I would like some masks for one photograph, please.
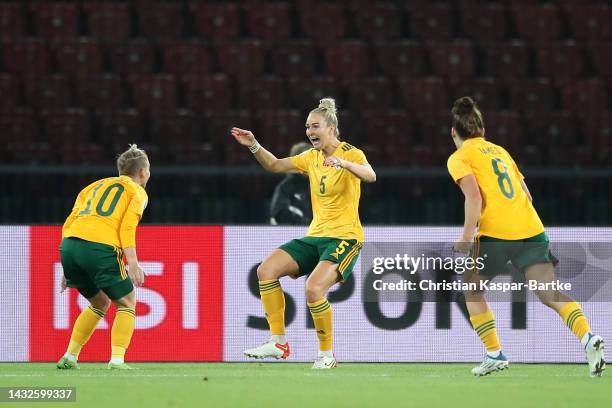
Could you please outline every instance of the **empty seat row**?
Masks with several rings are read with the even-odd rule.
[[[76,76],[88,76],[105,72],[115,72],[121,74],[163,72],[175,74],[202,74],[220,72],[241,77],[252,77],[270,73],[282,75],[312,75],[316,73],[328,73],[339,78],[354,78],[379,73],[391,76],[412,76],[435,75],[450,78],[468,78],[481,75],[489,75],[502,78],[511,78],[539,75],[564,80],[595,74],[612,78],[612,72],[609,68],[612,61],[612,42],[583,47],[575,42],[563,42],[533,47],[521,42],[490,43],[477,46],[467,41],[421,43],[410,41],[403,41],[372,45],[359,41],[346,41],[319,47],[310,42],[294,41],[273,46],[257,41],[227,42],[212,44],[191,41],[177,42],[166,42],[158,46],[143,39],[112,45],[103,45],[91,39],[84,38],[49,44],[41,39],[11,40],[1,41],[1,71],[22,74],[38,74],[57,71]]]
[[[582,40],[603,40],[611,38],[612,14],[609,4],[566,3],[562,4],[526,4],[522,2],[506,2],[487,4],[465,1],[457,8],[449,3],[410,2],[404,7],[393,2],[365,2],[356,6],[342,2],[249,2],[245,4],[224,2],[168,2],[158,1],[136,2],[133,8],[129,3],[108,1],[87,1],[80,5],[75,1],[46,2],[14,2],[0,3],[0,36],[19,37],[27,33],[27,16],[31,16],[33,34],[50,38],[71,38],[85,33],[105,41],[123,41],[133,34],[158,39],[175,39],[190,35],[208,38],[237,38],[244,36],[273,40],[285,39],[298,35],[324,42],[344,38],[351,33],[350,27],[354,26],[355,36],[373,40],[384,40],[398,38],[408,35],[418,38],[437,39],[449,39],[461,34],[477,40],[487,37],[496,40],[508,38],[514,28],[518,36],[529,41],[555,40],[567,37]],[[86,22],[81,29],[81,19]]]

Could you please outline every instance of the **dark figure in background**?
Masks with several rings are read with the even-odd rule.
[[[270,223],[273,225],[309,225],[312,219],[312,211],[308,176],[300,173],[293,173],[287,175],[275,188],[270,208]],[[305,142],[300,142],[292,146],[290,150],[290,156],[294,156],[311,149],[311,145]]]

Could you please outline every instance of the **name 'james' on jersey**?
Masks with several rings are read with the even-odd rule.
[[[544,227],[534,207],[522,187],[521,182],[524,178],[513,159],[505,149],[488,141],[481,137],[466,139],[460,148],[450,156],[447,163],[448,171],[455,182],[470,174],[474,175],[480,188],[483,201],[478,230],[478,234],[500,239],[515,240],[536,236],[544,231]]]

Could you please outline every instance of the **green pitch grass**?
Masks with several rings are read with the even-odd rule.
[[[333,370],[313,371],[309,364],[287,363],[135,363],[131,365],[139,370],[128,371],[108,371],[105,364],[82,363],[79,370],[56,370],[54,364],[32,363],[2,363],[0,367],[0,386],[77,387],[77,403],[52,403],[53,407],[253,407],[366,407],[396,406],[401,407],[489,407],[493,408],[510,407],[601,407],[612,406],[612,375],[599,378],[589,378],[586,365],[511,365],[511,369],[476,379],[470,375],[471,364],[367,364],[345,363]],[[47,406],[40,404],[18,404],[14,406]],[[0,403],[3,407],[15,404]]]

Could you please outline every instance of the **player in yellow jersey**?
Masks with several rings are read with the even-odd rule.
[[[136,252],[135,236],[136,228],[146,207],[148,199],[145,188],[150,176],[150,165],[146,152],[131,144],[129,149],[120,155],[117,160],[119,176],[99,180],[84,188],[78,195],[72,211],[63,225],[60,252],[64,275],[62,286],[76,288],[91,304],[81,312],[75,323],[67,350],[56,366],[60,369],[78,368],[77,361],[81,349],[90,338],[98,323],[113,302],[117,309],[111,332],[112,355],[108,365],[108,369],[131,369],[123,360],[134,330],[136,300],[134,286],[142,286],[145,274],[139,265]],[[127,260],[129,269],[124,266],[124,255]]]
[[[288,358],[289,346],[285,336],[285,324],[284,319],[285,301],[279,278],[286,276],[295,277],[309,275],[306,281],[306,299],[312,316],[319,341],[319,353],[312,368],[319,369],[333,368],[337,365],[332,349],[332,309],[326,297],[330,287],[348,277],[357,259],[363,240],[363,233],[358,211],[361,181],[374,183],[376,175],[362,151],[339,139],[339,130],[335,101],[331,98],[323,98],[319,106],[311,111],[306,121],[306,135],[314,147],[296,156],[279,159],[260,145],[250,131],[233,127],[231,133],[239,143],[249,148],[264,169],[277,173],[301,172],[309,177],[313,219],[305,237],[290,241],[272,252],[259,267],[257,272],[262,303],[270,327],[271,337],[269,341],[256,348],[245,350],[245,355],[255,358]]]
[[[554,267],[558,262],[549,249],[549,242],[542,223],[532,204],[532,199],[523,177],[513,159],[505,149],[486,140],[483,116],[471,98],[463,97],[456,101],[452,109],[452,138],[458,150],[449,157],[447,165],[449,173],[465,195],[465,218],[463,235],[455,245],[455,250],[466,253],[470,250],[472,257],[481,257],[484,267],[467,272],[464,281],[477,282],[490,279],[503,269],[508,261],[523,273],[526,279],[540,283],[550,283],[555,281]],[[557,289],[534,291],[541,302],[557,312],[580,341],[586,352],[591,377],[601,376],[605,367],[603,352],[604,344],[602,337],[591,333],[589,323],[578,303]],[[486,355],[482,364],[472,370],[473,375],[481,376],[506,368],[508,364],[497,335],[494,316],[484,297],[484,291],[465,291],[466,304],[472,325],[486,348]]]

